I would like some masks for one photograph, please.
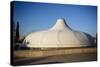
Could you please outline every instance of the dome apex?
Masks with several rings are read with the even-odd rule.
[[[56,24],[50,29],[68,29],[66,28],[70,29],[69,28],[64,19],[60,18],[62,19],[58,19],[56,22]]]
[[[63,22],[64,24],[64,19],[62,18],[58,19],[57,18],[57,22]]]
[[[85,33],[78,31],[71,30],[70,28],[66,23],[64,19],[58,19],[55,25],[51,28],[47,30],[45,30],[34,32],[30,34],[25,38],[24,42],[27,47],[34,48],[60,48],[67,47],[65,48],[70,47],[88,47],[93,45],[91,44],[95,44],[94,43],[93,39],[94,40],[92,37]]]

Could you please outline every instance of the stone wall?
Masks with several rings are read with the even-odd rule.
[[[14,57],[18,57],[29,58],[42,57],[50,56],[57,55],[71,54],[83,53],[87,54],[85,53],[96,53],[97,52],[97,48],[80,48],[70,49],[72,48],[68,49],[67,48],[65,49],[53,49],[39,50],[33,50],[35,49],[29,50],[24,50],[14,51]]]

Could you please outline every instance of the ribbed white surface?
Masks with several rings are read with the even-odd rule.
[[[74,31],[69,27],[68,26],[63,19],[58,19],[55,25],[51,28],[47,30],[42,31],[34,32],[30,34],[25,38],[24,42],[26,42],[28,47],[32,47],[36,48],[47,47],[53,48],[58,47],[76,47],[89,46],[90,44],[90,42],[85,34],[81,32],[75,31]]]

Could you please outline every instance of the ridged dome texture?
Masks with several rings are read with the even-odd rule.
[[[40,31],[34,32],[30,34],[27,36],[26,37],[24,41],[24,43],[25,43],[27,47],[34,48],[62,48],[65,47],[63,48],[68,47],[85,47],[92,46],[94,39],[93,41],[93,37],[86,33],[81,32],[77,31],[75,31],[69,27],[66,23],[64,19],[58,19],[55,25],[51,28],[47,30]]]

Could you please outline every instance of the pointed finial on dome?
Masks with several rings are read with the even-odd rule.
[[[66,27],[65,22],[65,20],[61,18],[62,19],[57,19],[55,26],[59,27],[60,28]]]
[[[60,22],[64,23],[64,19],[62,18],[58,19],[57,18],[57,22],[59,22],[62,23]]]
[[[56,24],[50,29],[70,29],[63,18],[59,18],[61,19],[57,19]]]

